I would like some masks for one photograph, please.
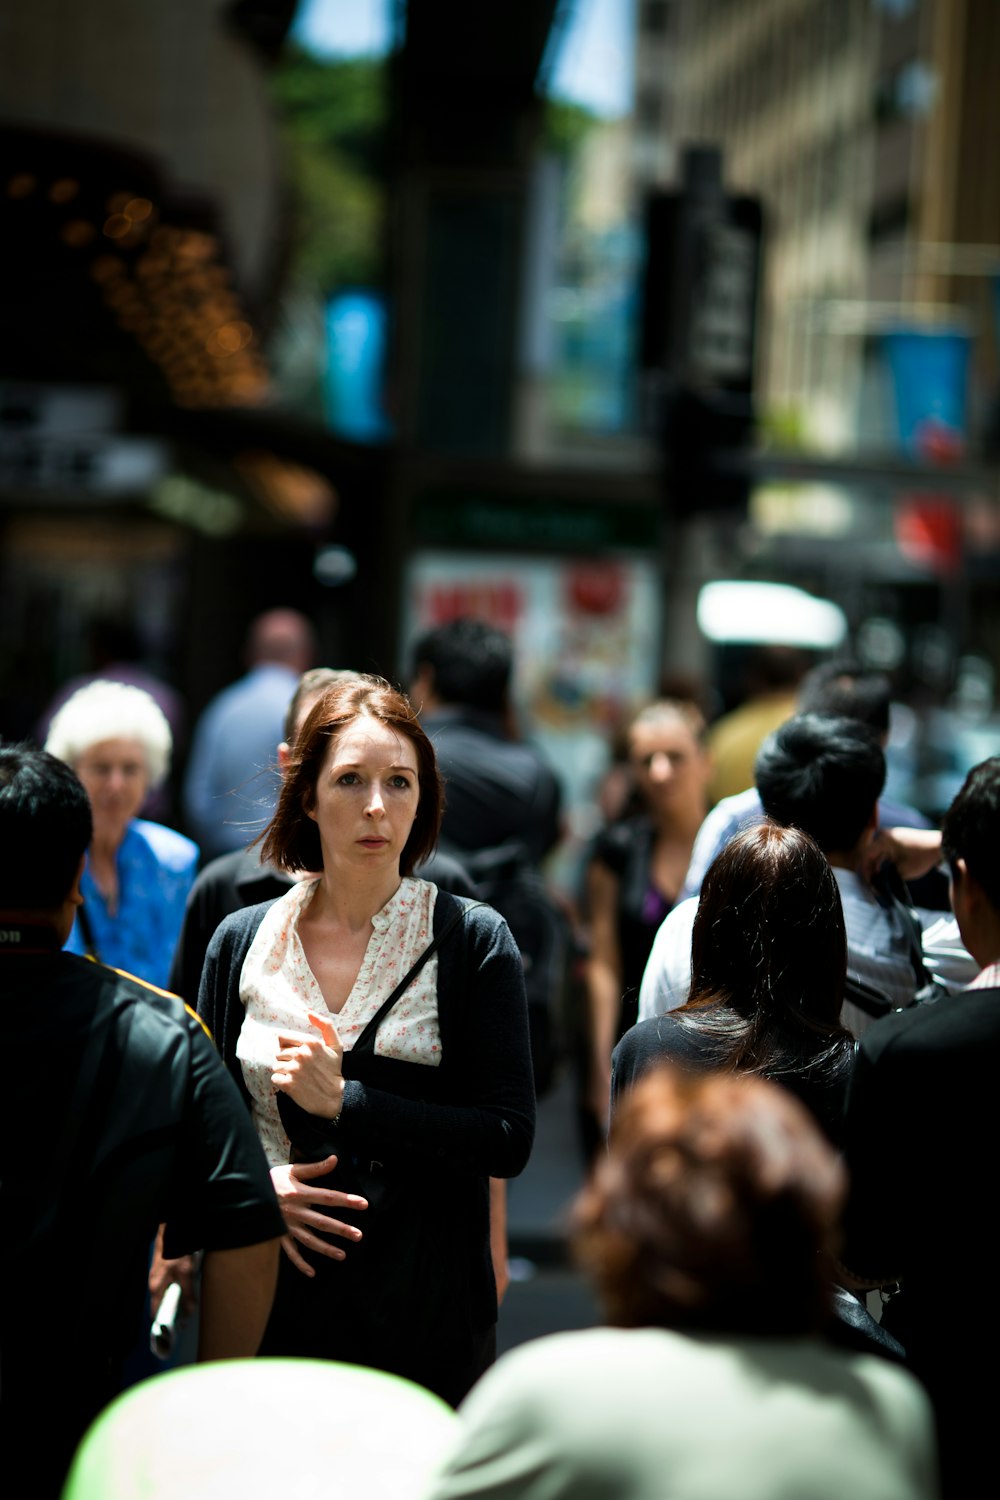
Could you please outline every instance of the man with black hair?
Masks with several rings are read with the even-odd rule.
[[[556,1056],[555,1024],[568,969],[569,929],[565,915],[550,896],[539,868],[560,837],[561,791],[558,780],[540,752],[515,736],[509,692],[513,665],[511,641],[503,632],[480,620],[461,617],[418,638],[413,651],[413,681],[410,696],[433,743],[445,785],[445,807],[441,830],[441,846],[462,860],[483,899],[495,906],[509,923],[524,964],[536,1089],[541,1096],[550,1085]]]
[[[918,990],[935,980],[948,988],[961,986],[972,973],[971,960],[958,943],[952,919],[914,909],[869,877],[870,850],[877,823],[877,804],[885,779],[885,757],[877,739],[856,720],[803,713],[786,722],[763,742],[754,771],[764,815],[783,825],[797,827],[812,835],[829,861],[840,892],[847,932],[849,997],[844,1006],[843,1023],[858,1036],[885,1010],[911,1004]],[[674,909],[658,932],[640,991],[640,1019],[682,1004],[686,994],[676,995],[679,960],[689,939],[695,904],[692,900]]]
[[[918,991],[935,982],[944,989],[960,988],[975,972],[970,957],[961,945],[952,916],[910,906],[903,884],[875,871],[871,844],[878,825],[878,799],[885,780],[885,758],[880,744],[856,719],[803,713],[782,726],[762,747],[756,767],[756,781],[765,813],[775,821],[800,827],[813,836],[831,865],[841,894],[848,940],[848,979],[855,998],[846,1006],[845,1023],[859,1035],[880,1008],[909,1006]],[[864,991],[874,991],[875,1010],[865,1003]]]
[[[800,714],[790,720],[763,742],[755,767],[755,779],[765,816],[783,825],[794,825],[811,834],[835,867],[857,866],[856,850],[874,833],[877,822],[877,802],[885,780],[885,757],[876,739],[855,721],[827,715]]]
[[[509,694],[513,664],[511,641],[503,632],[478,619],[460,618],[424,633],[414,645],[411,698],[434,745],[447,790],[441,841],[459,851],[479,851],[517,839],[536,864],[550,852],[560,837],[561,790],[551,767],[534,747],[518,739],[513,729]]]
[[[990,1292],[990,1248],[994,1238],[993,1143],[996,1133],[996,1096],[1000,1043],[1000,757],[973,768],[945,817],[941,839],[950,870],[952,903],[962,937],[980,972],[964,990],[935,1005],[920,1006],[883,1018],[863,1036],[848,1099],[845,1152],[853,1183],[846,1217],[843,1259],[859,1287],[899,1282],[902,1291],[889,1304],[893,1329],[907,1348],[908,1363],[929,1388],[938,1420],[945,1500],[981,1492],[993,1464],[994,1384],[987,1367],[1000,1334],[1000,1301]]]
[[[61,950],[80,904],[80,878],[92,832],[89,797],[71,768],[43,751],[0,745],[0,986],[4,1052],[8,1066],[0,1107],[4,1225],[0,1310],[3,1392],[0,1422],[10,1455],[20,1453],[25,1484],[34,1496],[54,1496],[85,1426],[120,1389],[122,1361],[141,1337],[149,1246],[163,1223],[168,1254],[205,1250],[199,1357],[206,1360],[254,1354],[270,1310],[284,1225],[252,1123],[200,1023],[179,1000],[121,972]]]
[[[480,896],[496,907],[508,922],[524,964],[535,1091],[542,1096],[551,1084],[556,1058],[556,1014],[568,968],[569,926],[549,894],[538,867],[561,837],[561,787],[541,753],[517,737],[510,698],[514,654],[509,636],[480,619],[461,617],[421,634],[413,647],[410,697],[434,746],[446,790],[440,844],[458,857],[475,882]],[[506,1183],[490,1179],[491,1237],[499,1287],[507,1286]]]
[[[891,683],[883,673],[871,671],[852,658],[840,658],[814,666],[802,680],[797,696],[797,712],[849,718],[865,726],[885,749],[890,731]],[[735,834],[760,821],[764,814],[758,789],[755,785],[719,800],[707,815],[697,835],[682,892],[682,899],[698,893],[710,863]],[[928,828],[928,820],[916,809],[880,795],[878,813],[880,828],[910,827]],[[915,899],[933,905],[938,893],[931,896],[923,886]],[[943,879],[938,904],[946,905]]]

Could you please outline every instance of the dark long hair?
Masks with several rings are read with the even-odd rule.
[[[682,1021],[718,1038],[724,1067],[773,1077],[813,1068],[837,1071],[848,1065],[854,1044],[839,1020],[846,980],[847,946],[841,899],[831,868],[815,841],[804,831],[766,821],[735,836],[718,855],[706,874],[692,933],[692,982],[687,1003],[675,1013]]]

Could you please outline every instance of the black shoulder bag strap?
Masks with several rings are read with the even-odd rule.
[[[848,972],[844,994],[844,1001],[853,1004],[873,1019],[879,1019],[893,1010],[894,1006],[890,998],[876,987],[867,984],[857,976]]]
[[[486,903],[479,901],[468,901],[463,903],[420,955],[406,974],[399,982],[364,1028],[351,1049],[354,1056],[373,1053],[376,1033],[382,1021],[420,971],[469,911]]]

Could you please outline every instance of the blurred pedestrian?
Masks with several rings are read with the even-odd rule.
[[[586,967],[588,1057],[584,1104],[601,1135],[606,1128],[612,1048],[637,1019],[639,987],[656,932],[677,899],[689,861],[695,835],[704,817],[711,762],[705,748],[705,722],[694,704],[664,699],[642,709],[629,726],[627,736],[630,765],[641,810],[616,822],[596,837],[586,870],[586,905],[589,928],[589,952]]]
[[[299,676],[314,662],[315,636],[307,618],[292,609],[273,609],[259,616],[251,625],[245,649],[248,670],[242,678],[219,693],[204,710],[195,727],[184,785],[184,811],[188,826],[207,860],[245,846],[261,831],[276,806],[279,784],[275,758],[289,701]]]
[[[198,847],[173,829],[137,817],[149,787],[160,784],[167,774],[172,746],[169,726],[159,707],[144,690],[115,682],[96,681],[75,693],[53,718],[45,748],[75,769],[90,798],[93,815],[93,835],[81,884],[82,899],[67,946],[70,952],[90,955],[160,987],[166,986],[187,898],[198,864]]]
[[[120,682],[146,691],[165,715],[171,732],[175,761],[186,745],[186,709],[181,694],[145,666],[143,645],[138,632],[131,621],[115,616],[98,615],[90,624],[88,638],[91,669],[65,682],[53,696],[42,715],[34,732],[37,743],[45,744],[52,720],[60,708],[81,688],[97,680]],[[148,817],[161,821],[170,817],[172,800],[167,783],[148,789],[142,812]]]
[[[910,906],[885,877],[871,869],[879,798],[885,779],[885,757],[879,742],[857,719],[801,713],[785,723],[763,743],[756,765],[757,786],[765,814],[780,825],[798,827],[812,836],[830,863],[843,905],[848,947],[848,976],[843,1021],[856,1037],[888,1010],[912,1004],[916,996],[960,989],[976,970],[962,944],[953,918]],[[690,980],[691,933],[698,902],[692,898],[674,907],[656,936],[640,989],[640,1016],[644,1019],[673,1009],[684,1002]]]
[[[615,1122],[609,1149],[576,1207],[577,1255],[594,1280],[610,1326],[540,1338],[506,1355],[460,1408],[461,1432],[430,1500],[546,1500],[572,1496],[595,1500],[663,1500],[663,1496],[740,1496],[742,1500],[773,1500],[779,1496],[829,1500],[935,1500],[933,1425],[926,1397],[909,1374],[883,1360],[829,1346],[820,1339],[831,1300],[823,1272],[833,1247],[847,1179],[837,1157],[798,1102],[765,1080],[711,1075],[697,1079],[663,1068],[639,1083]]]
[[[543,753],[516,733],[511,695],[514,661],[511,637],[487,622],[462,616],[423,634],[414,645],[411,696],[434,748],[446,790],[440,837],[443,849],[456,855],[475,881],[479,894],[505,916],[521,952],[525,975],[536,1091],[541,1097],[551,1084],[557,1053],[557,1021],[568,972],[570,931],[567,917],[546,886],[541,867],[561,836],[562,787]]]
[[[0,1344],[3,1356],[3,1397],[0,1414],[6,1469],[12,1482],[40,1500],[56,1496],[73,1449],[91,1419],[122,1387],[124,1357],[150,1329],[142,1327],[149,1245],[162,1222],[171,1254],[204,1249],[200,1358],[232,1358],[254,1354],[270,1307],[283,1224],[258,1142],[235,1091],[198,1020],[178,1000],[115,970],[60,950],[84,899],[81,884],[93,825],[87,792],[69,767],[43,751],[0,746],[0,1015],[4,1055],[13,1063],[28,1046],[32,1059],[12,1066],[0,1095],[4,1231],[0,1253]]]
[[[961,1500],[981,1490],[994,1458],[995,1387],[984,1366],[1000,1335],[1000,1312],[987,1275],[956,1274],[954,1266],[988,1267],[994,1226],[993,1156],[1000,1036],[1000,759],[994,757],[973,768],[945,816],[941,839],[951,874],[952,902],[962,937],[980,972],[965,989],[936,1004],[918,1006],[883,1017],[863,1036],[848,1100],[845,1154],[852,1178],[842,1258],[860,1286],[891,1286],[884,1317],[906,1345],[909,1365],[930,1390],[937,1418],[945,1500]],[[900,830],[920,853],[922,835]]]
[[[414,644],[410,694],[434,748],[447,791],[441,831],[442,842],[460,852],[473,853],[517,842],[535,867],[553,850],[560,837],[562,793],[558,779],[541,751],[515,734],[510,694],[514,661],[510,636],[483,621],[464,616],[426,632]]]
[[[514,670],[513,642],[508,634],[483,620],[462,615],[423,633],[413,646],[410,695],[434,749],[445,788],[440,840],[446,852],[455,854],[474,879],[479,894],[506,918],[521,956],[527,1003],[531,1058],[536,1096],[541,1097],[551,1088],[559,1057],[561,1012],[569,975],[571,931],[567,916],[548,888],[540,867],[561,838],[562,789],[544,754],[518,734],[511,694]],[[506,1182],[496,1178],[489,1189],[493,1261],[501,1300],[509,1281]]]
[[[745,698],[737,707],[714,722],[709,731],[708,742],[713,758],[713,772],[709,789],[710,803],[740,792],[751,785],[756,754],[765,737],[796,712],[796,690],[810,664],[810,656],[805,650],[787,645],[764,644],[753,647],[748,656],[745,671]]]
[[[890,737],[891,683],[884,674],[867,669],[852,658],[838,658],[813,667],[802,680],[797,695],[797,712],[848,718],[865,727],[885,751]],[[698,832],[683,889],[684,898],[698,894],[707,869],[726,843],[740,830],[762,820],[765,816],[758,788],[748,780],[744,789],[723,798],[711,809]],[[878,821],[881,828],[905,826],[929,828],[929,821],[914,808],[881,795],[878,804]],[[919,884],[918,904],[947,907],[946,882],[943,901],[928,899],[926,878]]]
[[[638,1022],[619,1042],[613,1057],[612,1111],[630,1087],[657,1062],[668,1061],[696,1072],[714,1068],[769,1076],[801,1099],[835,1145],[841,1141],[843,1111],[856,1044],[840,1021],[846,981],[847,947],[842,907],[833,871],[815,841],[807,833],[765,821],[731,839],[707,873],[695,916],[691,948],[691,988],[686,1004],[666,1014]]]

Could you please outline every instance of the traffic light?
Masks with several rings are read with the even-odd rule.
[[[760,200],[724,193],[720,154],[715,147],[693,147],[685,153],[681,187],[675,192],[654,191],[647,200],[641,361],[645,375],[649,421],[665,448],[668,505],[674,514],[744,510],[750,482],[740,460],[752,446],[754,433],[753,383],[762,229]]]
[[[687,516],[705,512],[746,514],[751,480],[743,460],[753,446],[755,426],[751,395],[679,385],[669,393],[664,404],[661,433],[667,465],[667,503],[674,515]]]

